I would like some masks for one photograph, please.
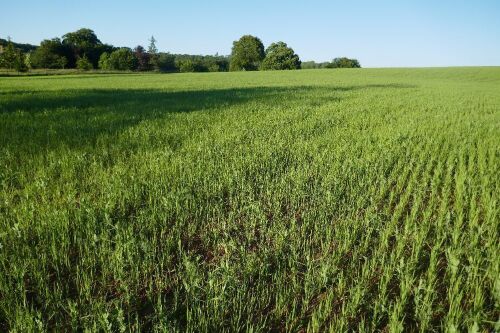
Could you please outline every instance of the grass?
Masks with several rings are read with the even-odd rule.
[[[488,332],[500,329],[500,224],[498,203],[500,188],[500,68],[448,68],[444,69],[379,69],[155,75],[96,75],[0,78],[0,330],[17,332],[38,331],[250,331],[414,332],[450,331]]]

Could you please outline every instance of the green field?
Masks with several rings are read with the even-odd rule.
[[[421,332],[440,331],[492,332],[500,326],[500,67],[484,68],[319,70],[238,73],[85,75],[0,78],[0,331],[189,331],[194,332],[243,331]]]

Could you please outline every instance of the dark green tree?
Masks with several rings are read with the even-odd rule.
[[[262,42],[259,38],[250,35],[246,35],[241,37],[238,41],[234,41],[233,44],[230,65],[230,71],[236,71],[245,70],[247,71],[258,70],[262,61],[265,57],[264,46]]]
[[[21,52],[25,53],[26,54],[30,52],[35,50],[37,47],[37,46],[29,44],[16,43],[12,41],[11,40],[9,36],[7,39],[4,39],[0,38],[0,50],[3,48],[7,47],[8,44],[11,43],[15,46],[13,47],[22,51]]]
[[[328,62],[325,62],[317,63],[314,61],[308,61],[306,62],[302,62],[301,64],[301,68],[304,69],[317,69],[328,68],[328,66],[332,63]]]
[[[96,46],[102,44],[100,40],[97,37],[93,30],[85,28],[83,28],[73,32],[68,33],[63,36],[63,43],[71,45],[77,48],[84,49],[88,49]]]
[[[70,47],[73,51],[74,56],[74,60],[76,63],[76,59],[86,56],[93,65],[94,67],[97,66],[100,55],[105,51],[101,49],[103,44],[102,44],[92,29],[83,28],[73,32],[68,33],[63,36],[62,43]],[[70,63],[69,65],[73,68],[73,59],[69,59]]]
[[[4,49],[2,53],[0,53],[0,67],[4,68],[13,69],[15,65],[17,54],[17,52],[12,42],[9,37],[7,46]]]
[[[24,53],[22,53],[22,51],[18,49],[16,52],[17,55],[16,56],[14,64],[14,69],[19,72],[27,72],[29,69],[26,63],[26,57]]]
[[[19,72],[24,72],[28,70],[25,60],[25,56],[20,49],[14,47],[14,44],[9,40],[7,46],[4,51],[0,55],[0,67],[11,69],[13,69]]]
[[[99,68],[106,70],[135,70],[137,67],[137,59],[132,51],[128,48],[121,48],[114,51],[110,54],[106,52],[102,54],[99,60]]]
[[[294,51],[292,48],[288,47],[286,43],[282,42],[276,42],[278,43],[273,43],[267,48],[266,52],[266,56],[262,63],[261,69],[266,70],[286,70],[301,69],[301,62],[298,55]]]
[[[99,59],[102,53],[106,52],[110,53],[118,49],[118,48],[108,44],[102,44],[98,46],[98,50],[97,51],[99,55]]]
[[[214,56],[210,55],[203,56],[199,55],[189,55],[187,54],[181,55],[171,55],[175,60],[175,70],[181,72],[215,72],[228,71],[229,67],[229,61],[228,57],[221,56],[217,55]]]
[[[33,68],[41,68],[56,69],[65,68],[69,62],[68,57],[73,57],[72,51],[68,46],[63,44],[59,38],[54,38],[54,39],[42,41],[40,45],[36,50],[32,52],[30,58],[31,64]]]
[[[208,60],[209,64],[208,69],[209,67],[209,71],[215,71],[215,70],[223,72],[227,72],[229,69],[229,58],[225,56],[221,56],[217,54],[214,56],[209,56],[207,60]]]
[[[176,71],[175,60],[175,56],[171,54],[167,53],[160,53],[157,58],[156,65],[156,69],[162,72],[172,72]]]
[[[358,60],[356,59],[350,59],[346,57],[339,57],[341,58],[336,58],[326,67],[331,68],[361,68],[361,66]]]

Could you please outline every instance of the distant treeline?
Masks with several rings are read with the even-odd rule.
[[[0,38],[0,50],[1,50],[7,47],[9,43],[12,43],[14,47],[15,48],[21,50],[21,52],[27,53],[33,51],[37,48],[37,46],[29,44],[23,44],[12,42],[8,40]]]
[[[98,69],[110,71],[148,71],[171,72],[208,72],[254,70],[288,70],[304,68],[355,68],[360,67],[358,60],[345,58],[336,58],[330,63],[301,62],[298,55],[284,42],[272,43],[266,50],[260,39],[254,36],[246,35],[233,43],[232,53],[228,56],[212,55],[200,55],[174,54],[158,51],[155,38],[151,37],[147,49],[140,45],[132,49],[127,47],[117,47],[101,42],[92,30],[84,28],[66,34],[59,38],[47,39],[42,41],[39,46],[15,43],[9,40],[0,39],[0,68],[12,69],[22,72],[31,69],[72,69],[87,70]]]
[[[313,61],[303,62],[302,65],[302,69],[311,69],[334,68],[361,68],[361,66],[358,60],[354,59],[350,59],[345,57],[340,57],[342,58],[336,58],[331,62],[327,62],[317,63]]]

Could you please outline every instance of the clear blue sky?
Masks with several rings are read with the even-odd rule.
[[[44,38],[59,37],[65,33],[84,27],[93,29],[102,42],[123,46],[147,45],[149,36],[154,35],[160,50],[175,53],[204,54],[229,54],[233,41],[245,34],[252,34],[261,38],[266,46],[275,41],[285,41],[299,54],[302,60],[326,61],[338,56],[356,57],[366,67],[499,65],[500,65],[500,0],[382,0],[376,1],[268,0],[239,1],[221,0],[204,1],[200,0],[133,1],[125,0],[46,0],[17,0],[4,2],[1,7],[0,38],[11,36],[14,41],[37,44]]]

